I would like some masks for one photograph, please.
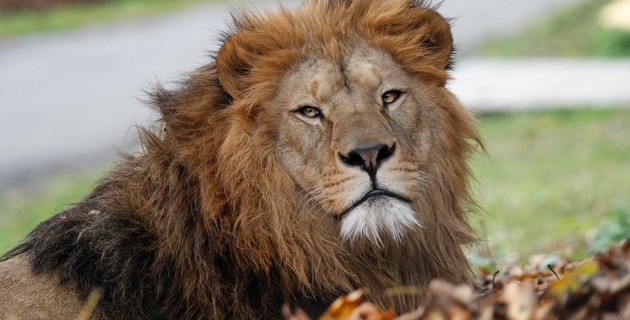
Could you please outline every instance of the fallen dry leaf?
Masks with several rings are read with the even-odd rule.
[[[538,256],[531,259],[533,265],[523,266],[512,266],[491,275],[487,270],[480,272],[474,287],[469,285],[455,285],[439,279],[431,281],[426,291],[425,303],[413,312],[397,316],[391,311],[383,312],[371,304],[363,301],[363,292],[359,290],[338,299],[320,319],[325,320],[466,320],[473,319],[488,320],[519,319],[528,320],[565,319],[581,320],[594,319],[630,319],[630,241],[625,241],[605,252],[597,253],[590,259],[580,262],[561,261],[557,258],[545,268],[541,265],[546,260],[544,256]],[[286,319],[297,320],[311,320],[292,315]]]

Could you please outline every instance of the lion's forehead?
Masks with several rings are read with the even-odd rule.
[[[378,49],[366,45],[362,45],[352,50],[340,61],[335,61],[327,57],[311,57],[300,62],[288,73],[283,82],[283,86],[289,86],[296,99],[314,99],[313,103],[324,105],[331,102],[346,103],[348,99],[353,100],[362,95],[376,91],[382,87],[384,83],[400,82],[407,78],[402,69],[388,54]],[[352,99],[352,95],[357,96]]]

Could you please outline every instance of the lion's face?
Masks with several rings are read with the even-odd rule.
[[[207,173],[209,179],[219,176],[221,189],[233,212],[233,230],[240,251],[248,250],[247,261],[255,261],[263,268],[269,268],[277,255],[305,283],[326,278],[331,289],[349,278],[328,278],[329,274],[348,272],[348,266],[357,267],[351,273],[361,277],[365,272],[364,263],[380,255],[398,271],[401,279],[391,280],[389,273],[378,277],[378,286],[399,283],[424,283],[434,276],[462,280],[467,264],[460,245],[475,241],[474,233],[465,219],[471,199],[468,188],[469,171],[466,162],[478,140],[475,121],[446,88],[452,49],[452,39],[448,21],[418,0],[364,0],[358,1],[310,0],[296,10],[281,10],[278,14],[262,16],[246,14],[235,23],[235,30],[226,39],[217,55],[216,70],[220,98],[226,101],[219,113],[228,123],[218,126],[210,137],[221,141],[216,151],[218,171]],[[319,276],[309,275],[315,265]],[[417,260],[426,261],[418,270]],[[373,278],[366,273],[363,282]]]
[[[281,82],[278,93],[270,106],[280,120],[276,150],[277,158],[296,183],[306,200],[315,202],[320,215],[331,215],[341,223],[340,234],[343,240],[352,242],[366,239],[382,246],[383,237],[400,243],[407,230],[422,227],[422,222],[414,211],[413,204],[426,178],[422,171],[427,154],[432,149],[428,138],[431,127],[422,122],[429,107],[423,100],[429,99],[429,92],[423,90],[427,85],[411,77],[386,53],[364,44],[353,48],[344,61],[338,62],[323,58],[313,58],[299,64],[289,72]]]

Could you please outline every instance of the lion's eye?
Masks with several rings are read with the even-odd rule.
[[[385,92],[382,96],[382,100],[384,105],[387,106],[395,102],[399,99],[402,94],[402,92],[395,90]]]
[[[300,108],[296,111],[298,112],[305,117],[310,118],[317,118],[321,116],[321,112],[318,108],[310,106],[304,106]]]

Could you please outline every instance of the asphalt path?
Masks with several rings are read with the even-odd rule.
[[[119,150],[132,151],[137,142],[136,125],[149,126],[155,115],[143,104],[144,93],[157,81],[170,84],[183,77],[185,73],[208,62],[210,51],[217,49],[218,32],[226,29],[226,24],[229,20],[228,4],[207,4],[193,7],[180,12],[132,21],[92,26],[64,33],[39,35],[0,41],[0,190],[32,184],[53,172],[64,171],[76,171],[108,163],[115,159]],[[528,1],[508,0],[445,0],[438,11],[453,19],[454,34],[458,48],[464,56],[487,38],[510,34],[576,0],[532,0]],[[255,6],[265,11],[277,5],[268,2],[256,2]],[[291,7],[296,2],[287,2]]]

